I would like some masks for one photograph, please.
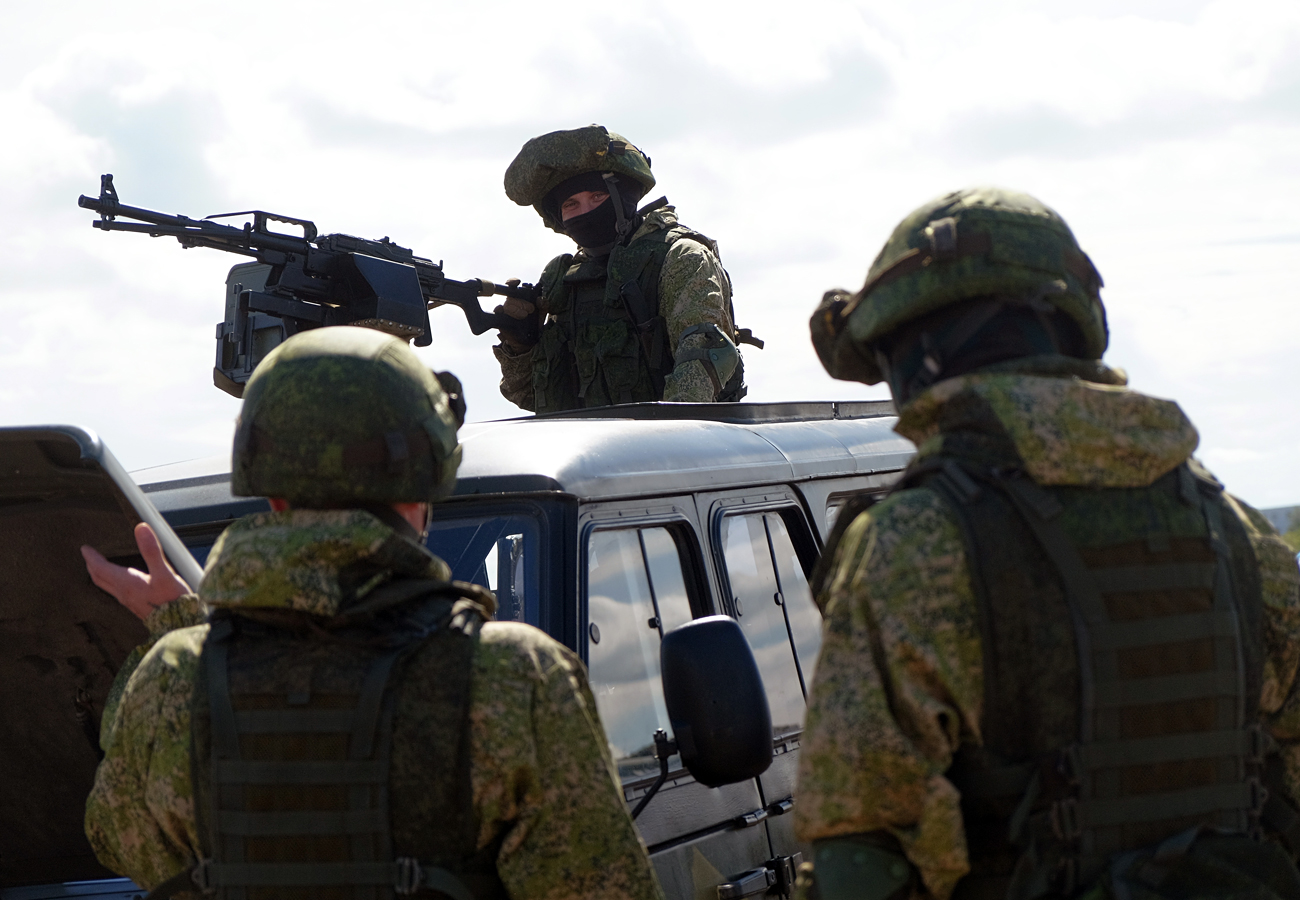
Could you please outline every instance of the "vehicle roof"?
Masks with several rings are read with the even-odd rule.
[[[748,484],[786,482],[893,471],[904,467],[914,452],[913,444],[891,431],[896,419],[890,402],[845,403],[701,404],[633,404],[579,412],[466,424],[459,433],[464,450],[455,496],[554,492],[595,499],[730,488]],[[132,473],[161,511],[245,503],[229,494],[229,458],[221,456],[140,470]]]

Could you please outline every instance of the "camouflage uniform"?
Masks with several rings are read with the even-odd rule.
[[[103,864],[166,896],[198,887],[233,900],[371,898],[428,889],[459,897],[658,897],[657,883],[624,803],[581,664],[574,655],[533,627],[489,622],[496,600],[482,587],[451,582],[449,567],[427,551],[409,517],[452,492],[462,451],[456,435],[465,413],[458,380],[429,370],[404,342],[377,331],[345,325],[297,333],[267,354],[247,384],[233,442],[231,488],[235,495],[281,498],[295,508],[245,517],[226,530],[212,549],[197,598],[185,596],[149,617],[153,646],[129,659],[102,724],[103,759],[86,809],[87,836]]]
[[[656,184],[649,157],[621,136],[598,125],[544,134],[527,141],[504,175],[506,196],[521,206],[532,206],[549,229],[573,238],[580,250],[551,260],[539,281],[538,313],[541,325],[536,344],[523,351],[524,342],[498,345],[494,351],[502,367],[501,393],[518,406],[540,413],[621,403],[653,401],[704,402],[741,399],[746,393],[737,341],[763,346],[748,331],[735,329],[729,278],[719,261],[715,242],[679,224],[673,207],[663,198],[638,210],[635,204]],[[585,213],[563,219],[562,202],[584,192],[603,192],[608,198]]]
[[[480,848],[495,848],[496,870],[510,897],[660,897],[656,879],[627,812],[580,661],[571,652],[529,625],[487,622],[478,629],[472,659],[468,738],[472,803]],[[125,689],[105,712],[102,742],[106,755],[87,805],[87,832],[102,863],[149,888],[188,866],[200,853],[191,782],[191,699],[208,630],[194,596],[186,597],[157,612],[150,623],[155,641],[133,672],[124,669]],[[447,565],[363,510],[293,510],[249,516],[229,528],[213,549],[199,593],[212,609],[285,609],[327,617],[346,612],[377,585],[393,578],[449,579]],[[411,744],[409,722],[418,720],[437,686],[418,681],[428,644],[393,678],[398,693],[392,749],[393,841],[398,854],[420,855],[400,820],[439,813],[422,809],[421,766],[428,751]],[[158,635],[159,627],[180,625],[185,617],[195,624]]]
[[[716,324],[726,336],[736,334],[731,315],[731,284],[714,251],[697,241],[685,236],[673,242],[668,250],[658,281],[659,314],[665,319],[668,349],[701,350],[708,346],[705,334],[691,334],[682,340],[682,333],[692,326],[702,323]],[[521,408],[536,411],[537,404],[534,386],[534,373],[539,347],[515,356],[505,345],[496,345],[494,352],[502,368],[501,393]],[[718,393],[703,362],[691,359],[676,364],[666,376],[662,397],[636,396],[636,400],[658,399],[680,402],[712,402]],[[675,227],[679,223],[673,206],[665,206],[648,213],[642,224],[633,234],[631,245],[648,235]],[[564,274],[559,267],[568,268],[570,256],[558,257],[547,265],[541,280],[542,285],[553,282]],[[581,250],[572,260],[579,263],[586,258]],[[604,402],[620,402],[618,397]],[[550,312],[543,304],[542,313]]]
[[[818,599],[826,618],[825,635],[810,693],[795,812],[797,834],[806,841],[873,832],[891,834],[920,875],[920,893],[945,900],[970,869],[960,793],[946,776],[960,746],[981,743],[985,715],[985,676],[977,604],[963,537],[946,500],[924,487],[899,491],[852,521],[834,553],[830,578]],[[1011,442],[1026,473],[1039,485],[1137,489],[1184,464],[1197,444],[1197,434],[1176,404],[1127,390],[1122,374],[1096,363],[1057,358],[1059,372],[1027,362],[941,381],[903,408],[896,430],[918,444],[918,462],[955,451],[952,417],[965,405],[977,404],[989,414],[967,425]],[[1264,610],[1264,660],[1259,712],[1281,746],[1285,782],[1293,796],[1300,795],[1300,706],[1295,683],[1300,654],[1300,576],[1293,556],[1258,512],[1229,497],[1248,535],[1261,575]]]
[[[1295,697],[1300,627],[1300,571],[1260,515],[1233,498],[1191,457],[1198,435],[1175,404],[1128,391],[1124,374],[1100,363],[1109,340],[1100,274],[1060,215],[1034,197],[992,186],[946,193],[915,209],[891,233],[858,292],[829,291],[809,322],[814,348],[831,376],[871,384],[887,381],[900,414],[896,430],[916,443],[919,453],[887,500],[842,516],[814,580],[827,625],[809,699],[796,809],[796,830],[814,843],[815,861],[801,881],[827,898],[891,900],[908,892],[965,900],[1042,900],[1079,895],[1132,899],[1300,897],[1300,814],[1293,803],[1300,774],[1300,698]]]

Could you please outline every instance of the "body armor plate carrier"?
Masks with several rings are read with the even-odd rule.
[[[470,796],[467,731],[471,662],[483,613],[471,600],[479,588],[457,583],[403,580],[376,590],[340,624],[294,611],[249,609],[215,614],[204,646],[195,703],[192,759],[197,823],[206,856],[171,888],[232,900],[306,899],[373,900],[417,893],[467,900],[506,896],[494,869],[496,846],[476,852],[477,829]],[[394,711],[404,678],[430,685],[418,714],[398,722],[398,740],[394,742]]]
[[[616,244],[608,256],[595,259],[564,254],[551,263],[541,283],[549,313],[533,355],[535,410],[538,414],[586,407],[662,400],[666,377],[675,367],[674,348],[669,346],[666,322],[660,311],[659,278],[669,249],[675,241],[688,237],[716,251],[716,244],[707,237],[684,226],[676,225],[645,234],[627,245]],[[745,395],[742,358],[716,400],[737,402]],[[739,342],[755,342],[746,330],[738,338]]]
[[[904,486],[924,485],[945,499],[963,533],[980,620],[985,682],[982,746],[963,745],[947,775],[960,791],[972,870],[953,894],[957,899],[1066,897],[1101,879],[1130,896],[1163,896],[1161,882],[1201,836],[1236,842],[1228,855],[1245,853],[1247,872],[1279,872],[1275,880],[1300,886],[1277,844],[1257,841],[1269,792],[1261,782],[1272,743],[1258,721],[1262,663],[1262,603],[1256,566],[1247,534],[1217,484],[1184,464],[1144,489],[1042,488],[1021,473],[943,457],[927,459],[904,477]],[[1284,813],[1290,809],[1275,789],[1274,805]]]

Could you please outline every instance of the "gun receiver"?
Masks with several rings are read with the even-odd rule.
[[[121,204],[110,174],[104,174],[99,197],[79,196],[78,205],[101,214],[93,228],[176,238],[183,247],[207,247],[252,258],[253,262],[234,266],[229,274],[225,318],[217,327],[217,352],[213,375],[216,386],[238,398],[257,363],[280,342],[299,331],[322,326],[348,324],[372,327],[427,347],[432,339],[428,309],[443,303],[462,309],[473,335],[495,328],[515,332],[535,342],[537,322],[486,312],[479,298],[500,295],[536,302],[538,290],[530,284],[504,285],[481,279],[458,281],[444,277],[443,264],[421,257],[385,237],[377,241],[341,234],[319,235],[313,222],[258,210],[214,215],[199,220]],[[302,237],[270,230],[270,221],[302,228]],[[236,228],[213,220],[249,215],[253,219]]]

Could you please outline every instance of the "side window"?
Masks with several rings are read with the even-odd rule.
[[[662,634],[692,619],[681,555],[671,530],[663,526],[591,531],[587,546],[588,660],[591,688],[622,781],[633,781],[656,774],[659,767],[653,756],[653,734],[659,727],[671,734],[660,678],[659,649]]]
[[[832,498],[828,501],[825,512],[825,526],[828,533],[833,529],[841,511],[845,504],[845,499],[842,497],[838,498]]]
[[[752,647],[767,689],[775,737],[802,730],[807,687],[821,642],[821,618],[811,596],[806,578],[787,525],[778,512],[726,515],[720,522],[721,546],[738,619]]]

